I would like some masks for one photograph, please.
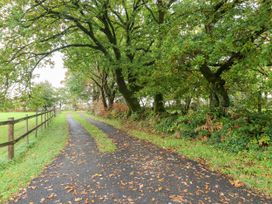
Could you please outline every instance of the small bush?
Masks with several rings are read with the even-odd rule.
[[[127,116],[129,109],[127,105],[122,103],[114,103],[112,108],[109,110],[105,110],[104,106],[103,105],[102,101],[95,101],[97,102],[93,102],[93,105],[91,111],[93,113],[96,115],[108,118],[123,118]]]
[[[115,118],[125,118],[127,116],[129,109],[127,105],[123,103],[114,103],[112,108],[109,112],[109,116]]]
[[[103,116],[103,117],[107,117],[109,113],[108,111],[104,109],[103,103],[100,99],[99,101],[94,101],[92,105],[91,112],[92,112],[96,115]]]

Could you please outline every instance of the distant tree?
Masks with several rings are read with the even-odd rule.
[[[57,101],[55,90],[50,83],[46,81],[33,86],[29,96],[29,100],[27,106],[31,109],[36,110],[36,111],[40,109],[46,110],[56,105]]]
[[[55,90],[55,94],[56,104],[59,109],[62,110],[63,105],[68,103],[69,99],[69,93],[67,89],[62,87],[63,88],[58,88]]]

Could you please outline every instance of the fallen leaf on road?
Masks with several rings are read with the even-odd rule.
[[[46,199],[44,198],[43,197],[40,201],[40,203],[44,203]]]
[[[82,200],[82,198],[75,198],[75,202],[83,201]]]
[[[103,174],[99,174],[97,173],[93,175],[92,178],[99,177],[103,176],[101,175]]]
[[[174,202],[183,203],[184,201],[184,196],[178,195],[172,195],[168,197]]]
[[[54,193],[52,193],[46,198],[51,199],[52,199],[56,197],[57,195]]]
[[[142,184],[140,184],[139,187],[139,189],[142,189],[144,185]]]
[[[234,186],[238,188],[245,186],[246,185],[242,182],[238,180],[233,180],[229,182]]]

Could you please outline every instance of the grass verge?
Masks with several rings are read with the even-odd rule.
[[[237,154],[221,150],[216,148],[211,145],[205,144],[199,141],[194,141],[183,138],[178,139],[172,135],[164,135],[164,137],[133,128],[130,125],[128,129],[125,123],[119,120],[113,119],[108,119],[92,115],[88,115],[93,119],[107,123],[117,128],[125,131],[132,136],[141,139],[145,140],[158,146],[166,149],[170,149],[193,160],[203,163],[210,169],[221,173],[231,177],[230,179],[231,183],[237,187],[244,184],[248,187],[271,197],[272,195],[272,162],[269,158],[260,160],[258,158],[258,152],[254,151],[247,151]],[[271,152],[266,152],[267,155],[272,154]]]
[[[102,131],[93,125],[88,121],[77,113],[72,113],[73,118],[81,124],[86,130],[94,139],[97,145],[99,151],[103,153],[109,153],[114,152],[117,148],[116,146],[110,138]]]
[[[5,161],[0,163],[0,203],[3,203],[22,188],[24,188],[31,180],[39,175],[45,167],[47,165],[57,156],[64,147],[67,141],[69,133],[68,126],[65,114],[59,114],[53,121],[47,129],[40,130],[37,138],[35,138],[33,134],[29,137],[33,138],[28,146],[27,150],[23,151],[15,147],[15,152],[16,156],[13,161]]]

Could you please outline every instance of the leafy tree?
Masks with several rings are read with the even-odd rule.
[[[45,58],[49,56],[54,52],[73,47],[87,48],[101,52],[109,62],[113,63],[113,70],[119,90],[122,94],[131,110],[131,111],[136,112],[140,110],[139,102],[135,95],[139,88],[136,82],[137,78],[133,68],[130,64],[134,61],[134,57],[139,53],[143,56],[150,45],[145,43],[139,43],[139,38],[145,41],[148,35],[143,33],[139,35],[139,30],[141,26],[142,11],[145,4],[141,1],[137,0],[125,2],[126,1],[106,1],[102,0],[93,2],[85,1],[29,1],[27,2],[23,1],[17,2],[12,6],[10,18],[5,18],[11,31],[14,25],[18,26],[18,33],[8,33],[7,36],[17,40],[15,44],[12,48],[16,53],[12,56],[11,61],[26,54],[26,59],[33,60],[37,63],[41,62]],[[83,40],[79,43],[78,38]]]
[[[96,99],[101,98],[105,110],[112,108],[115,97],[116,89],[116,83],[112,71],[112,66],[104,58],[100,53],[94,52],[93,54],[90,52],[85,52],[83,53],[76,49],[72,49],[66,53],[67,57],[65,65],[69,70],[70,75],[71,74],[70,78],[78,77],[82,83],[82,88],[88,90],[89,97],[92,91],[94,96],[92,97],[93,101],[98,100]],[[98,88],[100,97],[95,96]],[[75,81],[68,80],[70,83],[75,84]],[[90,61],[89,59],[95,59]],[[69,88],[69,83],[68,86]]]
[[[64,87],[59,88],[55,89],[55,96],[56,104],[61,111],[63,107],[63,105],[64,105],[68,103],[69,99],[69,94],[66,88]]]
[[[176,6],[175,12],[180,13],[183,17],[182,23],[176,23],[175,29],[177,29],[177,42],[179,48],[174,47],[179,54],[179,58],[183,61],[184,65],[200,71],[209,84],[210,96],[210,104],[211,108],[215,108],[219,107],[220,110],[229,107],[230,103],[225,77],[231,69],[238,69],[241,71],[252,69],[257,69],[261,65],[266,65],[270,60],[268,55],[263,53],[268,53],[266,43],[268,39],[267,36],[271,36],[271,1],[193,1],[184,1]]]
[[[43,82],[34,86],[31,91],[29,96],[28,103],[28,107],[31,109],[36,110],[36,111],[40,109],[47,110],[52,107],[56,105],[57,100],[56,99],[55,90],[49,82]]]
[[[59,51],[64,52],[66,65],[69,69],[69,78],[73,79],[70,88],[77,93],[76,97],[83,98],[88,98],[99,90],[105,109],[112,107],[117,88],[132,112],[140,112],[142,108],[139,101],[148,98],[153,98],[155,113],[166,111],[164,104],[177,104],[185,115],[189,111],[191,102],[203,101],[204,105],[209,97],[210,109],[224,114],[230,105],[239,106],[254,93],[254,99],[249,107],[261,109],[265,95],[269,95],[270,88],[271,44],[271,0],[210,0],[206,1],[196,0],[189,0],[179,1],[175,0],[163,1],[142,0],[114,1],[106,0],[84,1],[69,0],[65,1],[32,0],[1,3],[1,41],[4,45],[3,60],[7,68],[5,72],[1,72],[0,79],[11,81],[21,76],[20,83],[30,88],[33,70],[42,62],[49,63],[48,59],[54,52]]]

